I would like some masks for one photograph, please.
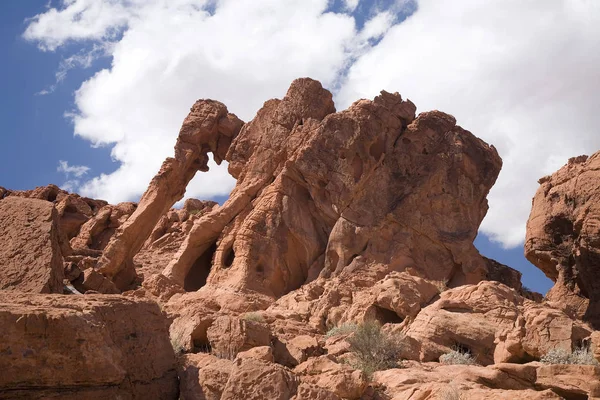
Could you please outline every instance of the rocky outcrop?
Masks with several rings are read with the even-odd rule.
[[[425,364],[407,363],[404,368],[374,373],[374,383],[381,385],[387,398],[400,399],[420,399],[424,400],[451,399],[483,400],[490,399],[517,400],[544,399],[596,399],[600,394],[600,375],[597,367],[574,365],[545,365],[536,362],[527,364],[498,364],[486,367],[470,365],[459,365],[443,366],[431,363]]]
[[[12,196],[0,200],[0,290],[13,290],[34,293],[63,293],[63,260],[59,240],[59,216],[52,204],[42,200]]]
[[[211,100],[198,100],[184,121],[175,146],[175,157],[166,159],[159,172],[152,180],[134,212],[118,229],[104,250],[98,264],[98,271],[112,280],[119,289],[124,290],[132,284],[136,276],[133,259],[150,235],[162,216],[184,195],[186,187],[197,171],[208,171],[208,152],[212,152],[214,160],[219,163],[223,160],[231,142],[239,131],[243,123],[234,115],[229,113],[224,104]]]
[[[591,334],[592,330],[587,324],[571,318],[561,310],[522,297],[515,290],[494,282],[485,281],[473,286],[465,286],[445,291],[440,295],[440,299],[422,310],[403,332],[417,343],[420,361],[437,361],[440,356],[456,348],[471,353],[479,364],[486,365],[495,363],[510,362],[522,363],[539,359],[550,350],[559,348],[569,352]]]
[[[583,317],[592,323],[596,328],[600,327],[600,281],[596,278],[600,272],[600,152],[589,157],[583,156],[573,158],[563,167],[552,175],[539,179],[540,186],[533,200],[532,210],[527,225],[527,236],[525,246],[525,256],[556,283],[546,297],[575,317]]]
[[[48,201],[55,204],[59,219],[59,225],[61,233],[66,241],[77,235],[81,226],[101,208],[107,205],[107,201],[92,199],[80,196],[74,193],[69,193],[53,184],[26,191],[13,191],[0,188],[0,198],[5,197],[18,197],[29,198]],[[4,195],[1,194],[4,190]]]
[[[331,94],[313,79],[296,79],[283,99],[267,101],[253,120],[244,125],[218,101],[198,100],[182,126],[173,158],[167,159],[139,203],[110,204],[69,194],[52,185],[21,193],[0,188],[0,218],[10,218],[0,225],[0,263],[19,256],[21,247],[36,255],[0,272],[0,280],[23,272],[6,287],[23,291],[22,282],[38,285],[38,270],[64,272],[65,288],[74,296],[47,296],[0,290],[0,370],[9,372],[0,378],[0,398],[131,398],[331,400],[350,399],[569,399],[600,398],[598,367],[592,357],[600,358],[600,335],[580,316],[594,322],[596,252],[597,157],[575,159],[553,176],[542,179],[529,223],[527,255],[557,282],[546,299],[521,286],[519,271],[481,256],[472,244],[487,209],[486,197],[502,165],[496,150],[460,127],[452,116],[434,110],[416,115],[416,106],[396,93],[383,92],[373,100],[359,100],[344,111],[336,112]],[[187,184],[197,171],[206,169],[209,151],[217,161],[226,160],[237,184],[225,204],[189,199],[181,209],[170,209],[183,195]],[[551,365],[539,363],[551,352],[570,352],[582,346],[590,351],[577,353],[584,365]],[[479,365],[451,365],[451,350],[469,353],[465,362]],[[21,267],[33,261],[36,270]],[[361,351],[352,347],[362,339]]]
[[[117,398],[140,399],[177,399],[178,387],[175,357],[168,337],[167,322],[156,303],[143,300],[133,300],[118,296],[88,295],[84,296],[36,295],[0,291],[0,397],[4,399],[45,399],[50,398],[73,399],[96,399]]]
[[[338,275],[344,268],[354,268],[358,262],[378,262],[398,271],[409,270],[430,280],[447,280],[451,286],[478,282],[488,276],[489,268],[472,244],[478,227],[487,209],[486,194],[496,178],[502,163],[495,150],[456,125],[454,118],[441,112],[423,113],[415,120],[415,106],[398,95],[384,92],[372,101],[360,100],[346,110],[336,113],[329,92],[310,79],[295,80],[283,99],[268,101],[252,121],[246,124],[232,144],[227,156],[230,173],[239,181],[225,205],[199,219],[164,274],[181,285],[192,268],[211,270],[206,284],[251,290],[277,298],[320,276],[326,277]]]

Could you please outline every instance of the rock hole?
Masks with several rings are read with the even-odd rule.
[[[233,244],[224,252],[223,261],[223,268],[227,268],[231,267],[234,261],[235,257],[235,253],[233,248]]]
[[[425,147],[422,151],[423,156],[424,155],[428,155],[428,152],[426,148]]]
[[[358,153],[354,158],[352,163],[354,182],[356,183],[359,181],[362,176],[363,172],[363,165],[362,161],[358,155]]]
[[[377,141],[370,146],[369,153],[374,159],[378,161],[384,153],[385,147],[384,136],[379,136],[381,137],[378,137]]]
[[[57,198],[58,194],[58,192],[53,190],[48,195],[47,201],[51,202],[55,202]]]
[[[402,323],[404,319],[396,314],[394,311],[387,309],[374,305],[375,311],[375,319],[382,325],[389,323],[393,324]]]
[[[569,390],[569,391],[554,387],[554,388],[551,389],[552,391],[566,400],[588,400],[589,398],[586,394],[582,393],[576,393],[572,391]]]
[[[405,137],[403,138],[402,139],[402,143],[407,145],[411,143],[411,140]]]
[[[78,213],[78,210],[75,206],[71,205],[67,205],[64,210],[64,213]]]
[[[211,269],[213,256],[216,250],[216,243],[213,243],[193,264],[184,281],[184,290],[188,292],[196,291],[205,285],[206,281]]]
[[[452,350],[465,354],[467,353],[473,355],[473,353],[470,347],[464,344],[457,342],[456,341],[452,347]]]
[[[264,266],[262,264],[258,264],[256,268],[256,270],[259,274],[263,274],[264,272]]]

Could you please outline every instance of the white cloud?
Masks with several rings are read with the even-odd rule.
[[[538,186],[537,179],[556,170],[572,156],[599,150],[600,101],[600,2],[581,0],[533,0],[526,2],[518,0],[462,0],[458,2],[424,0],[419,2],[419,11],[402,23],[391,28],[378,45],[360,58],[350,69],[348,77],[337,97],[338,105],[344,106],[361,97],[372,97],[382,88],[401,93],[415,102],[420,111],[439,109],[455,115],[460,125],[497,147],[504,163],[503,170],[489,197],[490,209],[481,229],[487,235],[506,246],[517,246],[523,241],[532,198]]]
[[[60,160],[56,171],[64,173],[67,178],[71,176],[78,178],[82,177],[90,171],[89,167],[81,165],[69,165],[67,161]]]
[[[81,184],[80,179],[84,177],[90,170],[89,166],[77,165],[69,165],[67,161],[59,160],[57,171],[63,173],[65,176],[66,180],[60,187],[64,190],[71,192],[75,192]]]
[[[309,76],[321,80],[326,87],[339,88],[336,98],[339,110],[360,97],[373,97],[379,90],[398,91],[415,102],[421,111],[437,108],[455,115],[462,126],[496,146],[504,160],[504,170],[490,196],[490,210],[481,230],[508,246],[516,245],[523,240],[525,224],[538,178],[558,168],[569,157],[599,149],[600,137],[592,131],[600,124],[600,76],[600,2],[593,0],[501,0],[421,1],[417,12],[399,25],[395,16],[400,7],[413,7],[409,1],[399,0],[385,10],[374,0],[362,32],[357,32],[350,10],[360,10],[358,0],[345,0],[346,11],[324,13],[331,3],[327,0],[233,0],[205,1],[183,0],[63,0],[61,8],[48,10],[32,19],[23,37],[36,42],[42,50],[52,51],[71,42],[100,46],[112,59],[112,66],[83,83],[75,95],[76,111],[72,116],[76,134],[99,146],[113,144],[112,158],[121,165],[114,173],[97,176],[76,188],[83,194],[115,202],[139,197],[165,157],[170,156],[178,129],[190,106],[198,98],[214,98],[224,102],[231,112],[248,121],[267,98],[281,97],[294,77]],[[227,194],[235,182],[223,168],[212,168],[209,174],[199,174],[188,189],[188,195],[201,198]],[[373,47],[373,39],[382,39]],[[350,65],[346,81],[343,75]]]

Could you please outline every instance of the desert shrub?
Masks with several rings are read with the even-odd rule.
[[[468,351],[464,350],[460,348],[455,348],[447,353],[442,355],[439,359],[440,363],[448,365],[476,365],[475,357]]]
[[[447,286],[448,280],[446,279],[442,280],[439,280],[431,282],[437,287],[439,293],[441,293],[447,290],[448,288]]]
[[[255,312],[249,312],[245,314],[244,313],[243,319],[247,321],[249,321],[261,323],[265,322],[263,315],[259,313]]]
[[[353,333],[357,330],[357,325],[353,323],[344,323],[339,326],[331,328],[326,334],[325,337],[328,338],[343,335],[347,335]]]
[[[540,362],[547,364],[566,364],[589,365],[600,365],[588,347],[578,347],[572,352],[558,348],[553,349],[540,358]]]
[[[356,358],[356,362],[353,366],[363,371],[369,377],[377,371],[398,367],[399,357],[404,345],[402,337],[394,336],[385,332],[381,329],[381,325],[377,322],[366,322],[357,326],[354,334],[347,339],[350,346],[350,350]]]

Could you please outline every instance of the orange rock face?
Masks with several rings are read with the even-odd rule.
[[[588,321],[596,324],[598,249],[600,201],[600,154],[573,159],[554,175],[542,179],[528,225],[526,255],[557,283],[546,298],[522,288],[519,272],[480,255],[472,244],[487,209],[486,197],[502,166],[496,150],[457,125],[453,117],[437,110],[416,115],[416,106],[396,93],[383,92],[373,100],[358,100],[347,109],[336,113],[331,94],[313,79],[295,79],[283,99],[268,100],[253,119],[245,125],[220,102],[202,99],[194,104],[179,133],[174,157],[166,160],[138,204],[128,202],[115,205],[70,194],[52,185],[29,191],[0,191],[0,398],[243,400],[522,399],[600,399],[600,335]],[[189,198],[182,209],[172,209],[197,171],[206,171],[209,151],[218,163],[226,159],[237,184],[224,205]],[[586,365],[542,364],[549,352],[568,354],[581,346],[589,351],[578,354]],[[356,327],[372,320],[380,323],[367,336]],[[468,353],[467,359],[449,358],[453,349]],[[63,292],[74,295],[41,295],[30,292]],[[361,351],[352,346],[362,339]]]
[[[525,256],[556,283],[548,295],[549,299],[572,315],[589,320],[596,327],[600,326],[600,282],[597,278],[600,271],[600,153],[596,153],[590,157],[582,156],[570,159],[568,164],[550,176],[540,179],[540,186],[533,200],[532,210],[527,225],[527,236],[525,246]]]
[[[112,280],[119,289],[124,290],[132,284],[136,276],[133,259],[150,235],[162,216],[179,200],[184,196],[186,186],[198,171],[208,171],[208,152],[212,152],[217,163],[221,162],[230,144],[241,128],[242,122],[234,115],[229,113],[223,104],[212,100],[199,100],[194,105],[184,122],[175,146],[175,157],[165,160],[158,174],[154,177],[133,214],[120,226],[104,250],[98,264],[98,271]]]
[[[177,377],[174,353],[167,336],[167,321],[155,303],[141,300],[130,300],[120,296],[87,296],[37,295],[0,291],[0,394],[2,399],[44,399],[48,398],[87,399],[125,398],[134,399],[177,399]]]
[[[42,200],[23,198],[11,196],[0,201],[0,290],[14,290],[35,293],[62,293],[63,287],[63,264],[61,250],[59,242],[59,216],[52,204]]]
[[[360,100],[346,110],[336,113],[329,93],[316,81],[301,79],[294,81],[283,100],[268,101],[252,121],[246,124],[233,142],[227,156],[230,173],[239,180],[228,201],[221,207],[197,220],[179,251],[163,273],[181,285],[194,268],[209,270],[207,284],[257,291],[276,299],[320,275],[324,277],[336,276],[359,261],[382,263],[397,271],[409,270],[428,279],[448,281],[451,286],[478,282],[488,276],[489,268],[472,244],[479,225],[487,210],[486,196],[500,169],[501,161],[494,149],[456,125],[453,117],[437,111],[422,114],[415,120],[415,106],[398,95],[384,92],[372,101]]]

